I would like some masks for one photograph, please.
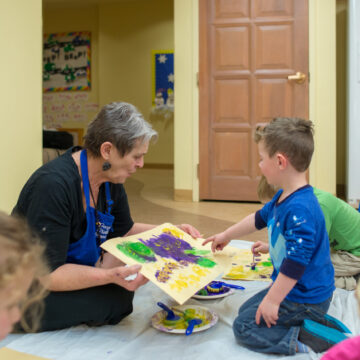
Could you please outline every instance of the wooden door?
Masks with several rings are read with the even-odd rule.
[[[253,201],[257,200],[256,189],[260,174],[258,163],[257,147],[253,140],[253,132],[257,126],[268,122],[273,118],[279,116],[308,118],[308,0],[199,0],[200,28],[200,65],[199,80],[200,102],[200,162],[199,167],[200,199]],[[294,75],[295,79],[287,78]]]

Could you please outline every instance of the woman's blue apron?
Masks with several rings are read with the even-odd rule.
[[[102,213],[94,208],[90,206],[90,192],[88,172],[88,167],[86,150],[85,149],[81,151],[80,162],[83,186],[86,203],[86,214],[87,226],[85,234],[77,241],[69,245],[66,262],[71,263],[94,266],[102,252],[100,245],[105,241],[114,221],[114,216],[111,215],[111,206],[113,202],[110,195],[110,187],[108,182],[105,183],[106,201],[106,213]]]

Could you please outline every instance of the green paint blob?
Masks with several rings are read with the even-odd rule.
[[[272,266],[272,262],[266,261],[262,262],[260,264],[265,267],[269,267]]]
[[[200,266],[210,268],[214,267],[216,264],[215,262],[209,259],[205,258],[200,258],[197,260],[197,264]]]
[[[122,244],[117,244],[116,247],[119,250],[127,256],[141,263],[144,263],[149,261],[154,261],[155,257],[153,251],[145,245],[141,243],[136,243],[126,242]]]
[[[193,249],[189,250],[184,250],[185,255],[186,254],[199,255],[206,255],[210,253],[210,250],[202,250],[196,249]]]
[[[136,242],[128,244],[128,247],[136,253],[142,256],[147,256],[152,257],[154,256],[154,252],[147,246],[140,242]]]
[[[197,293],[197,295],[206,296],[208,295],[208,292],[204,289],[200,289]]]

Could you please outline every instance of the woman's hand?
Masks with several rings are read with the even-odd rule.
[[[204,245],[212,241],[211,248],[213,252],[223,250],[224,247],[229,243],[231,239],[228,239],[225,234],[224,232],[220,233],[219,233],[208,238],[204,241],[202,245]]]
[[[191,225],[187,224],[181,224],[176,226],[191,236],[196,239],[196,238],[200,238],[202,236],[198,230]]]
[[[261,252],[262,253],[268,253],[269,251],[269,245],[263,242],[259,241],[258,241],[253,244],[251,249],[252,253],[256,256],[259,256]]]
[[[139,272],[141,268],[141,265],[133,265],[128,267],[122,266],[112,268],[107,270],[110,278],[108,283],[113,283],[118,285],[130,291],[134,291],[149,281],[141,274]],[[125,280],[128,276],[136,274],[138,275],[132,280]]]

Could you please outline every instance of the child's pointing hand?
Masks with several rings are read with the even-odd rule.
[[[211,247],[211,248],[213,252],[223,250],[223,249],[230,241],[231,240],[227,238],[224,232],[223,232],[212,236],[206,239],[202,244],[203,245],[208,244],[206,243],[212,242]]]

